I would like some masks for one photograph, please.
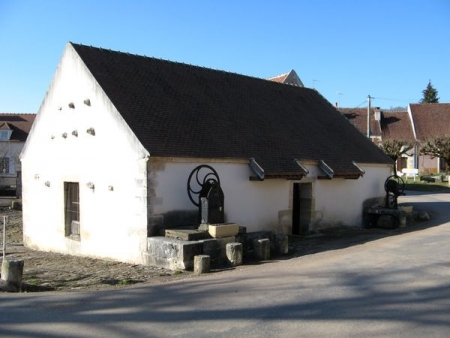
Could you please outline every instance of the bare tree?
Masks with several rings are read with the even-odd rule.
[[[412,156],[406,152],[410,151],[414,146],[411,142],[404,140],[402,140],[388,139],[379,144],[379,146],[394,162],[394,172],[396,175],[396,163],[399,157],[403,155]]]
[[[446,174],[450,173],[449,172],[450,164],[450,136],[443,136],[431,138],[425,141],[422,146],[420,150],[420,154],[429,156],[432,158],[441,158],[445,162],[446,166]]]

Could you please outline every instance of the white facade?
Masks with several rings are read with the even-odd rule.
[[[23,174],[23,228],[25,245],[41,250],[114,259],[127,262],[142,262],[141,253],[146,247],[147,222],[146,217],[146,162],[149,154],[141,145],[71,47],[67,47],[31,131],[21,156]],[[80,241],[74,240],[65,235],[64,182],[79,182],[80,208]]]

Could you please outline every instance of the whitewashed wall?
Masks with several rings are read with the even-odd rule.
[[[221,185],[225,198],[225,221],[237,223],[247,227],[248,232],[264,229],[268,230],[275,229],[278,224],[278,213],[273,210],[284,210],[288,208],[289,200],[289,180],[267,180],[262,182],[250,181],[249,176],[253,175],[246,161],[234,162],[208,162],[208,160],[195,162],[167,162],[163,159],[159,159],[158,171],[154,171],[150,174],[157,183],[154,188],[155,198],[158,202],[152,206],[153,215],[163,215],[170,211],[199,210],[189,199],[187,191],[187,182],[190,174],[195,167],[202,164],[207,164],[213,167],[217,172],[221,181]]]
[[[41,250],[112,259],[138,263],[142,261],[141,252],[145,251],[147,225],[146,212],[146,163],[148,155],[87,70],[72,47],[68,45],[38,114],[21,156],[23,175],[23,204],[24,242],[27,246]],[[64,181],[79,182],[80,192],[80,242],[65,236],[64,208]],[[95,136],[86,132],[91,128],[95,129]],[[93,183],[95,188],[90,190],[87,183]],[[88,99],[91,105],[83,103]],[[68,107],[71,102],[75,108]]]
[[[363,209],[368,201],[378,198],[382,198],[385,196],[384,183],[391,173],[391,167],[359,165],[365,172],[364,176],[356,180],[334,178],[331,180],[316,180],[313,190],[313,197],[315,200],[315,220],[317,227],[326,226],[336,226],[340,225],[361,226],[362,224]]]
[[[154,181],[154,199],[158,201],[152,207],[153,215],[162,215],[175,210],[198,210],[189,199],[187,192],[187,182],[189,175],[194,168],[201,164],[207,164],[211,166],[217,171],[221,181],[221,186],[225,196],[225,210],[226,222],[234,222],[247,227],[247,231],[270,230],[283,233],[290,233],[292,224],[292,207],[293,181],[282,179],[268,179],[264,181],[250,181],[248,176],[254,176],[246,162],[208,162],[208,160],[188,163],[181,159],[158,159],[158,170],[148,174]],[[384,194],[384,182],[390,173],[390,166],[361,166],[365,171],[365,175],[357,180],[334,179],[330,180],[316,180],[317,175],[323,175],[315,166],[309,166],[310,174],[297,183],[312,183],[313,193],[313,208],[312,212],[314,227],[325,227],[341,225],[361,226],[364,202],[370,199],[382,198]]]

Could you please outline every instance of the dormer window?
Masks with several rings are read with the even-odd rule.
[[[0,141],[6,141],[10,140],[10,138],[12,134],[13,131],[11,130],[0,130]]]

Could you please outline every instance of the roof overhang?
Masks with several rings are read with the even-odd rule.
[[[298,159],[294,159],[294,162],[298,165],[299,171],[273,172],[266,172],[256,161],[254,157],[250,157],[248,164],[254,175],[249,178],[252,181],[262,181],[268,179],[277,179],[300,180],[309,174],[309,170]],[[330,180],[334,178],[357,179],[365,174],[365,171],[353,160],[346,170],[339,171],[335,170],[323,160],[318,160],[317,165],[324,175],[318,175],[316,179],[328,179]]]
[[[333,170],[325,161],[321,160],[318,162],[318,166],[322,171],[325,175],[320,175],[316,178],[321,179],[331,179],[336,178],[353,179],[357,179],[365,174],[365,171],[357,165],[358,164],[354,161],[351,162],[351,167],[347,170],[340,172]]]
[[[266,179],[279,179],[296,180],[300,180],[308,174],[310,173],[307,168],[301,164],[299,160],[295,159],[293,160],[298,166],[300,170],[291,172],[270,173],[265,171],[256,161],[254,157],[251,157],[248,162],[249,166],[255,175],[256,176],[250,176],[250,181],[262,181]]]

